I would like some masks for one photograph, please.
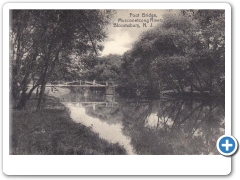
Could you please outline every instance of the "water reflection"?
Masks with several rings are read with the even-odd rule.
[[[73,120],[78,123],[82,123],[84,125],[88,127],[91,127],[93,131],[99,133],[100,137],[109,141],[113,143],[119,143],[119,144],[124,146],[128,154],[134,154],[132,146],[130,144],[130,138],[126,136],[121,132],[123,128],[121,123],[111,124],[109,124],[103,121],[100,121],[99,118],[89,116],[87,113],[87,109],[88,111],[90,106],[94,109],[93,107],[97,104],[87,105],[83,106],[79,103],[63,103],[69,108],[70,112],[70,115]],[[97,105],[99,105],[102,103],[98,103]]]
[[[218,102],[210,101],[197,101],[177,100],[172,100],[167,99],[159,101],[152,101],[148,103],[132,105],[127,107],[123,107],[124,112],[123,115],[123,119],[125,132],[132,137],[132,143],[137,154],[218,154],[216,147],[216,142],[219,137],[224,134],[224,105]]]
[[[219,137],[224,134],[224,129],[225,125],[224,120],[224,101],[220,100],[185,100],[173,99],[151,100],[122,99],[104,95],[93,92],[89,92],[86,98],[82,92],[74,93],[72,92],[61,97],[65,104],[70,109],[72,119],[85,125],[92,128],[94,132],[98,132],[100,137],[115,143],[117,142],[125,147],[129,154],[158,154],[162,155],[199,154],[218,154],[216,147],[216,142]]]

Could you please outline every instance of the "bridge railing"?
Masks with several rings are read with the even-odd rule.
[[[83,85],[92,86],[90,85],[95,86],[115,86],[116,84],[112,81],[99,81],[93,80],[95,81],[78,80],[80,81],[73,81],[69,82],[57,81],[50,82],[50,83],[46,85],[48,86],[72,86],[70,85],[75,86],[80,86],[82,85],[85,86]]]
[[[107,86],[110,85],[112,86],[116,84],[112,81],[98,81],[94,80],[94,81],[81,80],[79,81],[63,82],[59,83],[53,82],[51,82],[51,84],[55,84],[56,86],[56,84],[60,85],[58,84],[69,85],[96,85],[105,86],[103,85]]]

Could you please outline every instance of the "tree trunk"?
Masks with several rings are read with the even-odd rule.
[[[46,82],[45,81],[45,77],[43,81],[41,84],[40,92],[39,95],[37,107],[37,111],[41,110],[41,105],[43,98],[45,90]]]
[[[191,68],[193,73],[195,76],[197,80],[197,82],[198,82],[200,87],[196,86],[194,87],[197,87],[197,90],[200,91],[201,94],[204,94],[204,91],[203,86],[200,79],[199,75],[197,73],[195,68],[193,64],[191,64]],[[193,86],[193,83],[192,84]]]
[[[17,106],[17,109],[21,109],[20,110],[25,108],[27,100],[27,96],[26,92],[22,92],[22,94],[19,102]]]
[[[28,94],[26,92],[27,89],[24,91],[23,92],[20,100],[18,104],[17,109],[24,109],[28,100],[29,100],[32,94],[32,93],[36,88],[37,86],[38,88],[38,85],[34,85],[36,86],[33,86],[31,90],[30,90]]]

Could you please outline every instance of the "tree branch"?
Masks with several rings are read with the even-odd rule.
[[[94,50],[95,54],[98,55],[95,45],[93,41],[93,39],[90,32],[85,26],[83,23],[82,25],[86,31],[89,37]]]

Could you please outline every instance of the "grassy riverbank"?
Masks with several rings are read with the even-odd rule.
[[[44,103],[42,112],[35,112],[36,100],[34,99],[29,100],[27,107],[23,110],[12,110],[12,115],[10,119],[10,154],[18,154],[25,155],[29,154],[38,155],[60,155],[65,154],[74,155],[84,155],[107,154],[126,154],[125,149],[118,144],[113,144],[106,141],[100,138],[96,133],[92,132],[90,128],[86,127],[81,124],[77,124],[73,122],[69,115],[68,110],[59,102],[57,98],[52,96],[47,98]]]

